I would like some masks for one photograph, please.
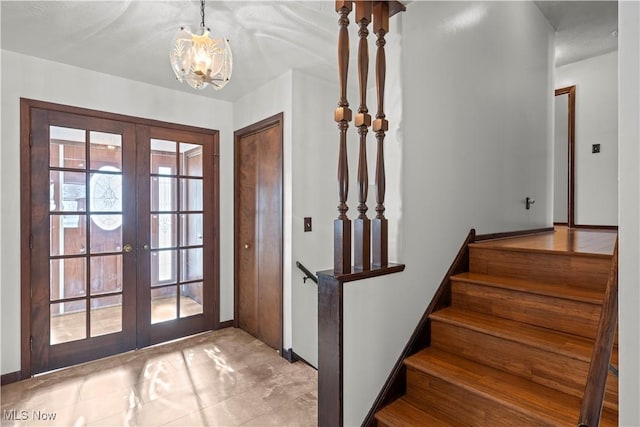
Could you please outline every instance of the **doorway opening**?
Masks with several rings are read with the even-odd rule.
[[[554,189],[553,220],[555,225],[565,225],[570,228],[575,227],[575,99],[576,85],[555,89],[555,114],[554,163]]]

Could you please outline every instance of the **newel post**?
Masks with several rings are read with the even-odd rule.
[[[338,207],[339,216],[334,222],[334,271],[338,274],[351,273],[351,222],[346,214],[348,207],[346,203],[348,198],[349,181],[347,151],[347,131],[352,115],[347,98],[347,82],[349,58],[349,37],[348,30],[349,20],[348,16],[352,9],[352,0],[338,0],[335,9],[339,13],[338,62],[340,96],[335,113],[335,120],[338,124],[340,136],[337,181],[339,202]]]

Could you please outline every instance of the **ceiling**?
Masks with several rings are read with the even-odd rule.
[[[556,31],[556,67],[609,52],[617,49],[618,8],[617,1],[534,1]]]
[[[176,80],[169,63],[169,49],[172,40],[181,25],[187,25],[195,32],[200,26],[200,1],[9,1],[1,0],[1,14],[2,48],[13,51],[165,87],[194,93],[194,89]],[[332,1],[227,1],[206,1],[206,23],[214,37],[225,37],[230,40],[233,56],[233,75],[226,87],[219,91],[208,88],[197,94],[232,101],[293,68],[307,70],[317,75],[332,78],[337,75],[335,45],[337,21]]]
[[[173,89],[194,92],[188,85],[178,83],[171,71],[168,57],[169,45],[180,25],[187,25],[196,30],[200,21],[199,1],[188,0],[178,1],[14,1],[1,0],[2,49],[13,51]],[[208,88],[198,94],[229,101],[234,101],[292,68],[301,69],[319,77],[334,81],[337,77],[336,58],[337,18],[333,1],[257,1],[226,0],[206,2],[206,22],[214,37],[228,37],[232,46],[234,69],[230,83],[221,92]],[[617,39],[610,34],[617,28],[617,3],[604,1],[535,1],[537,5],[557,31],[557,64],[560,65],[617,49]]]

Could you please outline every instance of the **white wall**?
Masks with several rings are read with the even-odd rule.
[[[582,225],[617,225],[617,213],[618,201],[617,197],[618,151],[618,52],[614,52],[559,67],[555,71],[555,88],[576,85],[575,173],[575,223]],[[592,144],[601,144],[601,151],[597,154],[592,153]]]
[[[555,96],[555,118],[554,122],[555,126],[554,135],[554,156],[553,160],[554,166],[554,175],[553,217],[554,223],[568,223],[568,116],[568,94],[563,94]]]
[[[291,348],[292,339],[291,324],[291,292],[292,238],[292,130],[293,123],[292,112],[292,79],[293,73],[291,70],[234,102],[233,107],[233,130],[237,130],[279,113],[284,113],[283,124],[283,217],[284,226],[283,231],[283,331],[283,349]],[[233,293],[230,297],[232,311],[229,314],[229,319],[233,318]],[[228,223],[233,233],[233,220]],[[233,270],[233,258],[231,258],[229,266]],[[233,253],[233,246],[229,246],[230,252]],[[233,185],[229,184],[232,192],[233,192]],[[233,199],[229,205],[233,208]]]
[[[20,306],[20,232],[19,155],[20,139],[19,98],[22,97],[158,120],[220,130],[220,199],[221,249],[221,320],[227,320],[233,317],[233,252],[224,248],[233,248],[233,228],[224,225],[233,223],[233,186],[228,184],[233,182],[232,107],[230,103],[153,86],[83,69],[2,50],[2,85],[1,174],[2,214],[0,247],[2,252],[1,291],[1,370],[2,374],[20,370]]]
[[[295,352],[313,366],[317,366],[317,307],[318,286],[310,280],[303,282],[304,274],[295,267],[295,261],[299,261],[313,272],[330,268],[333,264],[333,218],[337,216],[336,166],[337,162],[338,131],[333,115],[339,92],[337,82],[332,83],[324,81],[298,70],[294,70],[293,79],[293,119],[294,123],[292,144],[293,164],[293,231],[292,235],[293,257],[289,266],[292,270],[292,328],[293,336],[292,347]],[[313,228],[311,232],[304,232],[303,217],[311,217]]]
[[[479,233],[486,233],[551,226],[552,221],[553,61],[553,31],[533,2],[412,2],[401,17],[402,41],[403,154],[401,177],[403,188],[402,221],[403,247],[400,261],[406,263],[406,271],[400,274],[347,284],[345,288],[344,375],[345,425],[359,425],[362,421],[470,228],[475,227]],[[531,210],[525,210],[525,196],[537,199]],[[390,76],[387,85],[398,88],[397,76]]]
[[[619,5],[619,142],[619,302],[620,373],[620,406],[619,421],[621,426],[640,426],[640,407],[637,400],[640,395],[640,308],[640,227],[639,223],[640,213],[640,123],[638,119],[640,115],[640,14],[640,3],[632,1],[621,1]]]

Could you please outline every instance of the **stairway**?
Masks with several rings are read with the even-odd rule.
[[[378,426],[576,426],[612,256],[521,248],[483,242],[469,244],[469,271],[451,277],[451,305],[430,315],[431,345],[405,359],[406,377],[406,394],[375,414]],[[618,379],[609,373],[602,417],[600,426],[617,426],[618,404]],[[611,363],[618,366],[617,335]]]

